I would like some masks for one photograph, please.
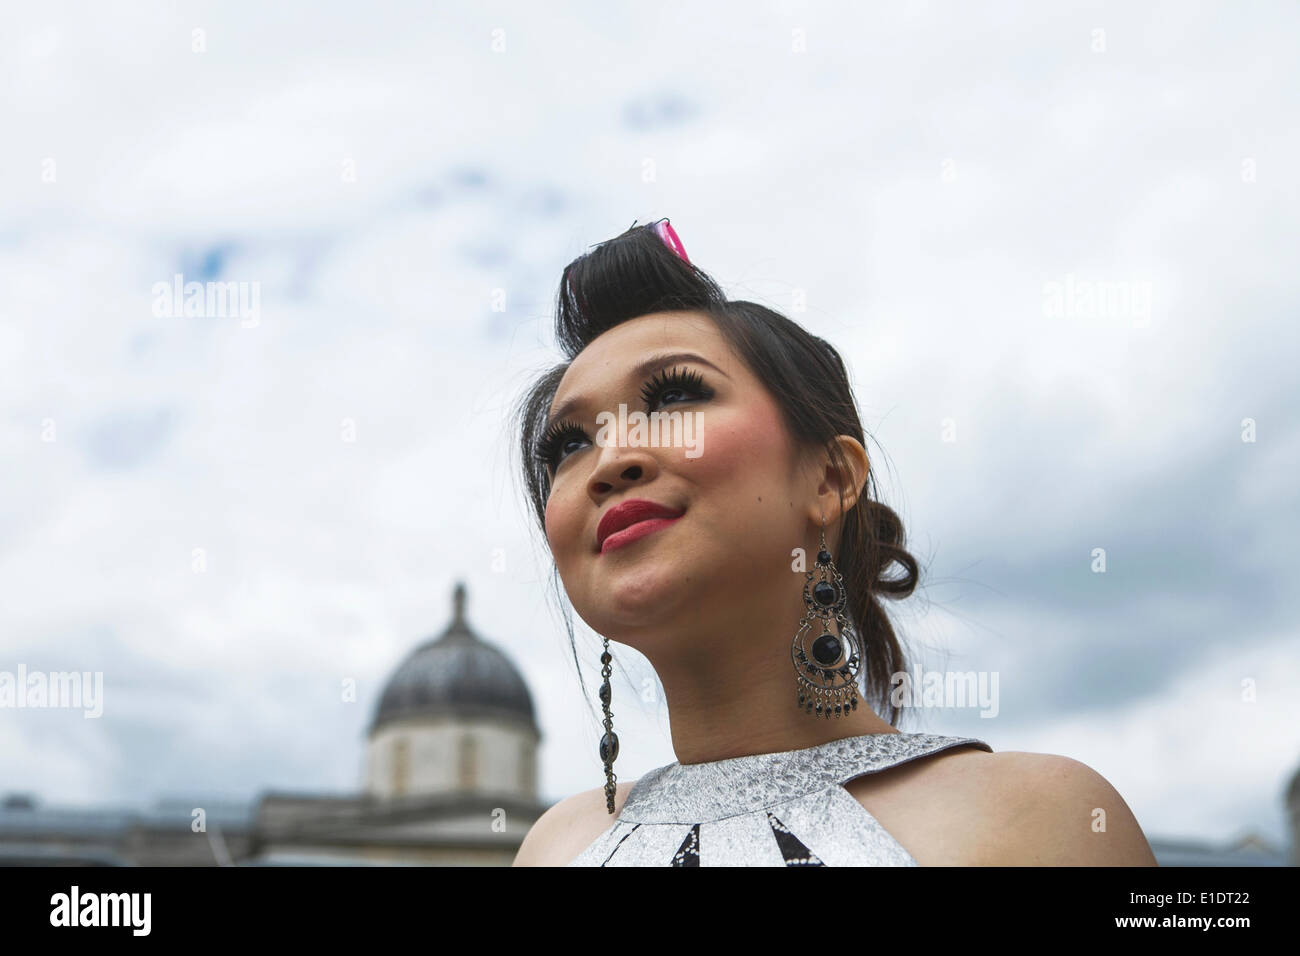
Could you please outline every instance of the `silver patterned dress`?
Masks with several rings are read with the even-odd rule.
[[[917,866],[917,862],[843,786],[852,779],[967,744],[992,753],[990,745],[975,738],[898,732],[847,737],[806,749],[744,756],[696,764],[675,763],[654,769],[636,780],[618,817],[568,866]]]

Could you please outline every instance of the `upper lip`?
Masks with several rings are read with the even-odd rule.
[[[643,499],[630,499],[619,504],[608,510],[599,521],[596,537],[597,550],[601,549],[606,538],[613,534],[641,521],[654,518],[675,518],[684,513],[684,509],[676,509]]]

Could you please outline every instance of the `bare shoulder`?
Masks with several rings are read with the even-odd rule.
[[[636,781],[615,783],[615,814],[608,813],[603,786],[575,794],[556,803],[537,819],[526,835],[513,862],[513,866],[565,866],[575,858],[600,835],[612,825]]]
[[[845,788],[922,866],[1156,865],[1147,840],[1127,804],[1105,778],[1082,762],[1059,755],[1010,751],[990,752],[971,746],[959,746],[848,782]]]
[[[1157,862],[1133,813],[1116,789],[1098,771],[1079,761],[1062,755],[1009,751],[984,755],[984,760],[967,762],[965,795],[979,819],[982,838],[971,843],[971,864],[1002,866],[1154,866]]]

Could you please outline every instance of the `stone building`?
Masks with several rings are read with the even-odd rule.
[[[364,791],[347,799],[268,791],[256,807],[254,859],[265,862],[318,856],[376,862],[509,865],[528,829],[546,807],[537,800],[538,747],[541,739],[528,686],[503,652],[474,633],[466,620],[466,588],[458,583],[454,592],[452,621],[440,635],[417,646],[395,670],[382,693],[369,729]]]
[[[399,664],[384,687],[367,730],[366,768],[359,792],[345,796],[268,790],[250,804],[169,799],[146,811],[117,807],[83,809],[44,807],[30,795],[12,792],[0,800],[0,863],[31,864],[74,862],[89,865],[321,865],[509,865],[528,830],[548,805],[538,799],[538,749],[542,739],[528,686],[502,650],[474,633],[466,618],[466,589],[459,583],[454,589],[451,621],[442,633],[420,644]],[[203,827],[196,832],[196,811],[201,811]]]

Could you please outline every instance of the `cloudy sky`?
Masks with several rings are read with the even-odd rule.
[[[1297,632],[1297,335],[1300,137],[1299,11],[1293,4],[1095,3],[566,3],[139,3],[112,7],[81,1],[8,13],[0,67],[5,146],[0,161],[0,669],[103,671],[105,715],[87,720],[77,711],[0,710],[0,786],[61,804],[144,804],[174,794],[249,799],[267,788],[344,793],[359,786],[365,727],[385,678],[411,648],[446,625],[454,581],[466,581],[471,624],[512,656],[531,685],[544,735],[541,787],[548,801],[604,782],[595,751],[599,711],[580,699],[564,632],[548,601],[548,558],[530,528],[513,465],[509,408],[533,372],[555,359],[549,313],[562,266],[637,221],[670,216],[691,256],[729,292],[779,309],[839,346],[850,367],[885,500],[900,512],[927,577],[895,616],[920,667],[998,672],[999,716],[958,708],[910,713],[903,729],[980,736],[996,749],[1061,753],[1090,764],[1121,791],[1148,835],[1228,840],[1251,829],[1284,844],[1283,787],[1300,763],[1300,636]],[[616,691],[624,780],[673,759],[666,712],[643,688],[649,668],[624,648]],[[258,290],[239,315],[169,315],[153,291],[177,275]],[[594,665],[599,642],[580,629],[580,649]],[[357,680],[358,702],[339,702],[346,678]]]

